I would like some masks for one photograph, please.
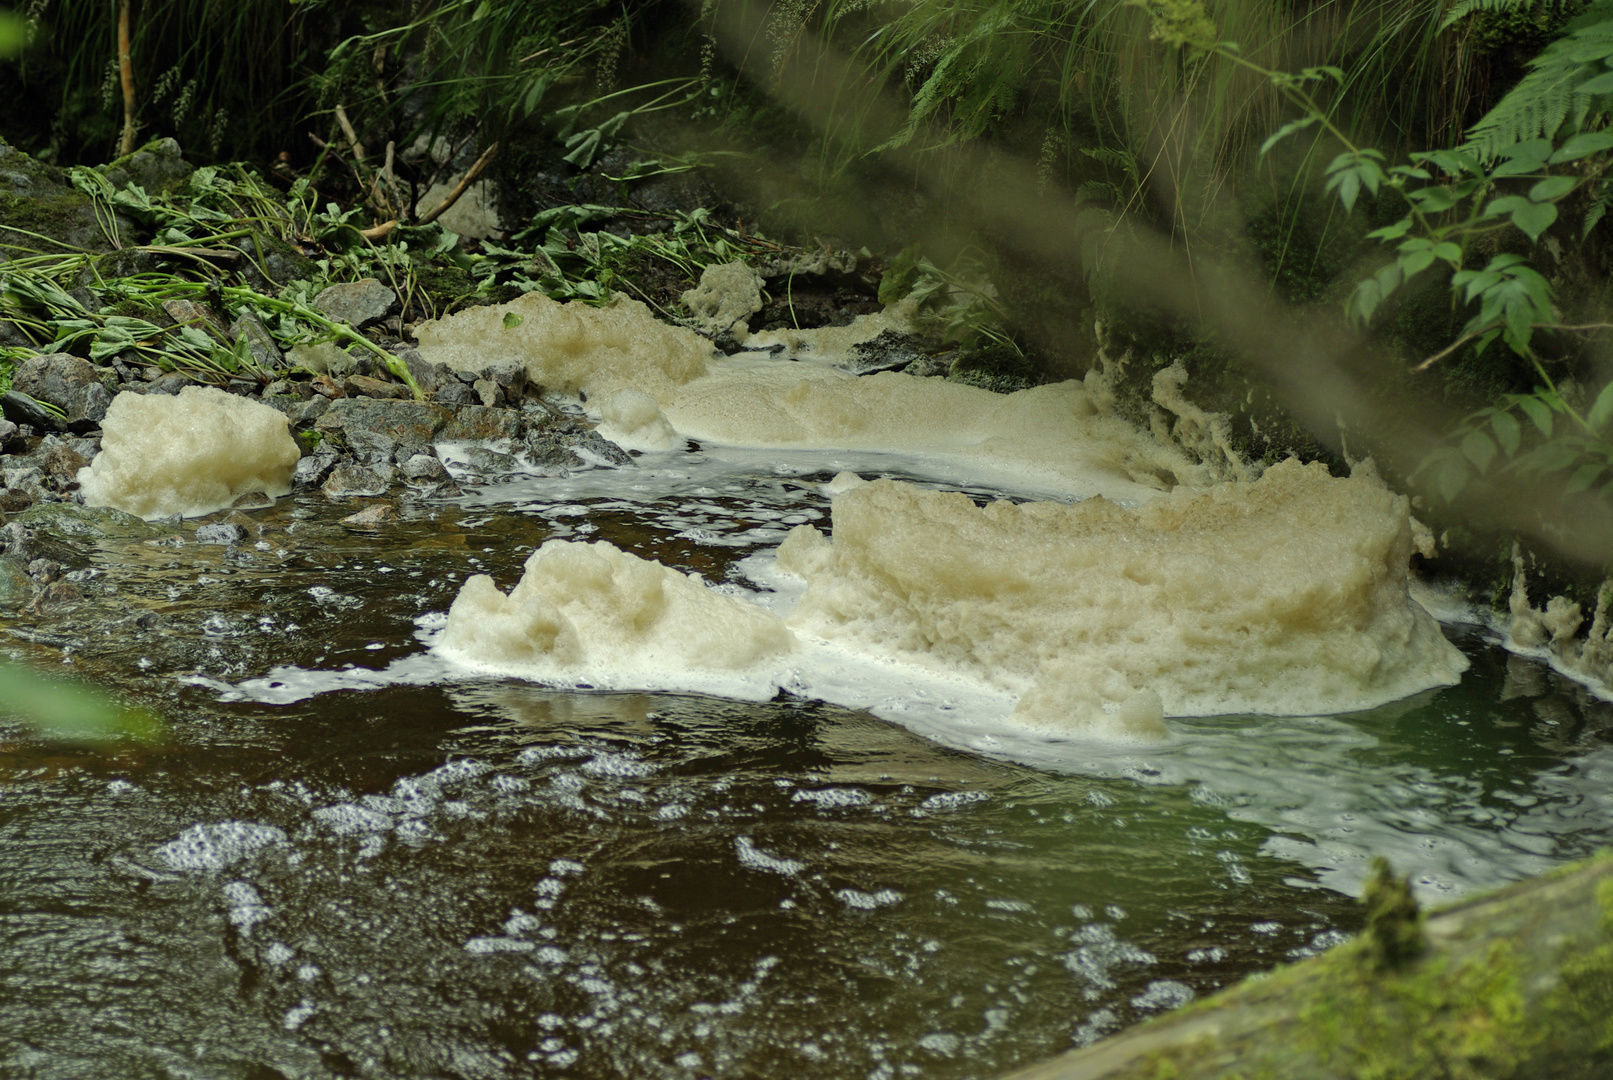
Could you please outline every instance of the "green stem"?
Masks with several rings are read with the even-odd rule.
[[[269,297],[244,287],[230,286],[221,290],[224,295],[255,305],[290,314],[321,327],[338,339],[356,343],[381,359],[389,372],[410,388],[416,400],[424,400],[425,394],[402,360],[365,337],[346,324],[333,321],[303,304]]]

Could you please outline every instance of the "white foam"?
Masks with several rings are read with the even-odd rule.
[[[228,821],[220,823],[195,825],[173,840],[158,848],[156,854],[175,870],[215,872],[251,857],[267,846],[287,843],[287,835],[276,826],[240,821]]]
[[[102,450],[77,476],[87,506],[111,506],[150,520],[171,515],[200,516],[228,507],[241,495],[258,492],[275,497],[287,494],[300,451],[289,433],[287,417],[269,406],[211,388],[189,386],[176,395],[120,393],[113,399],[103,423]]]

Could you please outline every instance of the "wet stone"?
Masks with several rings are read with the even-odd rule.
[[[274,499],[265,492],[247,492],[238,497],[232,504],[232,509],[243,510],[268,508],[274,504]]]
[[[0,606],[12,607],[27,603],[33,596],[34,583],[28,574],[27,565],[20,560],[9,556],[0,556]]]
[[[37,496],[25,490],[7,487],[0,489],[0,513],[15,513],[26,509],[34,505],[37,500]]]
[[[313,306],[334,320],[359,328],[382,319],[397,307],[398,301],[395,293],[376,279],[368,278],[356,282],[333,285],[324,290],[313,299]]]
[[[914,336],[887,329],[871,340],[854,344],[850,349],[848,358],[839,365],[842,369],[857,375],[869,374],[881,371],[906,369],[912,364],[925,358],[920,339]]]
[[[53,419],[54,425],[77,433],[94,429],[105,416],[113,396],[100,379],[100,375],[94,366],[81,358],[64,354],[34,356],[17,369],[13,377],[12,390],[54,406],[66,414],[65,421]]]
[[[177,395],[184,386],[196,385],[195,381],[183,373],[175,371],[163,374],[149,384],[146,393],[151,394],[158,394]]]
[[[61,576],[62,568],[61,564],[47,558],[38,558],[29,562],[27,568],[28,576],[37,584],[44,585],[56,580]]]
[[[49,412],[29,397],[12,389],[0,397],[0,406],[6,419],[18,425],[43,430],[56,430],[59,426],[56,418]]]
[[[387,436],[395,442],[430,443],[449,421],[452,414],[442,406],[427,402],[357,398],[346,398],[334,404],[314,427],[325,432],[345,431],[350,439],[354,431],[365,431]]]
[[[497,452],[481,447],[471,447],[463,456],[463,463],[468,467],[486,476],[499,476],[506,475],[519,471],[519,463],[514,456]]]
[[[472,384],[473,395],[485,407],[498,407],[505,403],[504,392],[495,382],[487,379],[479,379]]]
[[[432,401],[449,406],[460,406],[470,404],[476,401],[476,396],[471,387],[455,379],[444,383],[432,395]]]
[[[385,433],[370,429],[349,427],[344,433],[349,450],[360,463],[370,466],[392,463],[397,445],[397,440]]]
[[[410,399],[414,396],[405,384],[387,382],[364,375],[351,375],[343,381],[343,388],[347,395],[398,400]]]
[[[392,350],[393,354],[401,360],[417,383],[426,394],[431,394],[446,383],[453,381],[451,372],[444,365],[429,363],[416,349],[404,346]]]
[[[442,462],[432,455],[421,453],[413,456],[400,464],[400,471],[411,484],[419,485],[440,483],[449,479],[449,475]]]
[[[9,420],[0,419],[0,452],[4,452],[12,443],[20,441],[20,429],[18,425]]]
[[[198,544],[227,545],[238,543],[247,539],[248,533],[246,529],[235,523],[220,522],[201,526],[196,530],[195,540]]]
[[[365,529],[377,527],[396,518],[398,513],[392,505],[385,503],[378,503],[341,519],[341,524],[351,528]]]
[[[328,375],[320,374],[313,378],[310,385],[317,394],[331,400],[344,399],[346,395],[340,384]]]
[[[450,421],[442,428],[440,441],[492,441],[518,438],[521,428],[521,415],[516,411],[479,405],[466,405],[457,410]]]
[[[291,481],[295,487],[312,487],[322,484],[336,466],[338,459],[334,453],[317,453],[300,459],[295,467]]]
[[[78,471],[88,465],[90,459],[75,447],[54,436],[49,436],[43,442],[35,455],[42,473],[59,484],[75,483]]]
[[[255,314],[247,311],[231,325],[228,332],[231,342],[244,335],[254,360],[260,366],[270,371],[286,366],[284,357],[269,330]]]
[[[322,490],[327,497],[333,499],[376,496],[384,493],[389,487],[388,479],[375,470],[355,464],[342,464],[336,466],[322,485]]]

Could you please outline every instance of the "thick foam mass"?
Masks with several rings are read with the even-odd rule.
[[[980,509],[967,497],[884,480],[851,487],[833,501],[833,542],[810,526],[797,526],[779,551],[779,568],[809,583],[788,623],[801,634],[948,670],[962,670],[1020,695],[1016,721],[1049,730],[1157,730],[1160,715],[1244,713],[1303,715],[1367,708],[1456,680],[1468,663],[1406,592],[1411,538],[1406,502],[1370,475],[1333,479],[1323,465],[1274,465],[1259,481],[1224,483],[1200,494],[1182,490],[1128,509],[1098,497],[1078,504],[996,502]]]
[[[546,389],[563,393],[606,397],[631,388],[664,402],[671,390],[705,373],[712,345],[694,332],[658,321],[645,304],[621,296],[604,309],[577,302],[561,304],[535,291],[503,305],[471,308],[439,320],[422,323],[415,329],[421,352],[428,360],[462,370],[480,370],[493,360],[515,360],[525,365],[529,378]]]
[[[690,330],[658,322],[643,304],[622,298],[607,308],[557,303],[535,292],[503,306],[475,308],[417,327],[421,352],[429,361],[475,370],[496,359],[519,359],[533,380],[549,390],[584,394],[603,422],[600,432],[630,450],[666,450],[689,438],[713,445],[800,449],[850,449],[926,455],[983,482],[1067,494],[1104,494],[1118,499],[1142,499],[1181,483],[1203,486],[1220,478],[1216,471],[1196,462],[1180,448],[1109,414],[1101,376],[1002,395],[944,380],[888,372],[858,378],[831,365],[853,344],[906,321],[900,309],[860,318],[848,326],[750,336],[749,344],[783,343],[801,362],[742,355],[724,359],[714,355],[710,342]]]
[[[507,596],[486,575],[469,578],[452,605],[439,647],[448,657],[491,670],[547,681],[617,686],[653,686],[744,677],[745,671],[793,649],[794,639],[777,617],[746,601],[710,590],[697,578],[624,552],[607,542],[581,543],[550,540],[529,557],[521,579]],[[763,696],[770,696],[774,682],[768,681]]]
[[[287,494],[300,451],[289,433],[286,416],[271,407],[214,389],[192,386],[175,396],[124,392],[114,397],[103,423],[102,449],[88,466],[77,474],[86,505],[109,506],[149,519],[173,515],[198,516],[226,508],[244,493],[262,492],[275,497]]]

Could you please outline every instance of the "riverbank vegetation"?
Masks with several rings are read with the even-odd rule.
[[[133,223],[148,271],[230,280],[230,316],[244,303],[291,337],[330,331],[307,318],[306,289],[369,275],[391,280],[421,315],[529,289],[596,302],[622,290],[677,318],[679,297],[711,261],[773,258],[781,245],[873,254],[840,278],[872,275],[885,302],[915,290],[935,310],[933,350],[963,349],[1021,381],[1070,377],[1107,363],[1123,410],[1152,422],[1154,374],[1182,361],[1195,402],[1228,415],[1229,436],[1249,458],[1322,457],[1339,466],[1367,455],[1409,491],[1464,573],[1506,585],[1514,537],[1553,557],[1553,584],[1594,605],[1613,533],[1613,392],[1606,352],[1613,4],[1575,0],[1353,0],[1296,7],[1195,0],[1090,3],[825,0],[521,4],[463,0],[413,6],[175,0],[113,5],[38,0],[22,10],[31,44],[6,71],[5,137],[41,160],[76,168],[114,158],[130,138],[173,137],[204,170],[175,190],[131,190],[124,175],[75,171],[73,182],[112,229],[98,246],[125,250],[117,222]],[[111,305],[150,303],[132,263],[20,242],[22,276],[99,274]],[[57,306],[36,311],[110,347],[139,315]],[[232,351],[195,340],[169,362],[229,365]],[[301,267],[289,277],[264,274],[265,242]],[[783,317],[814,319],[787,277]],[[43,302],[25,285],[10,293],[12,310]],[[241,251],[228,266],[203,251]]]

